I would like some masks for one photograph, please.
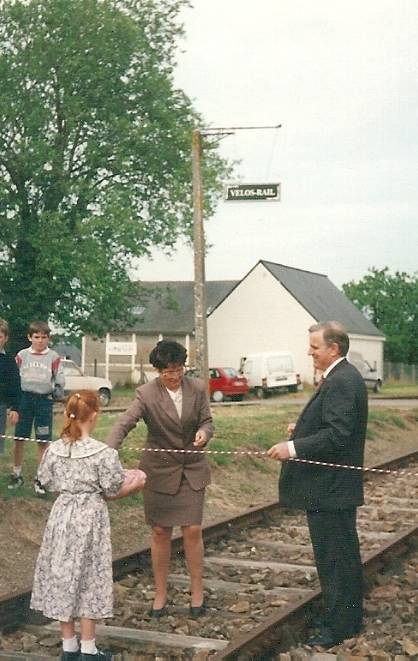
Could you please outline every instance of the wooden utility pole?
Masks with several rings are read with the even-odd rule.
[[[227,127],[216,127],[206,128],[202,130],[195,128],[192,134],[192,171],[193,193],[194,229],[194,291],[195,335],[195,363],[198,374],[204,381],[208,389],[209,383],[207,330],[207,314],[205,275],[205,243],[203,217],[203,192],[201,172],[201,159],[202,149],[201,138],[202,134],[206,136],[219,139],[231,135],[237,130],[278,129],[281,125],[274,126],[249,126]]]
[[[192,135],[192,169],[193,191],[194,229],[194,303],[195,325],[195,363],[199,378],[204,379],[207,389],[209,379],[207,333],[205,271],[205,243],[203,219],[203,194],[200,162],[202,149],[200,129],[195,128]]]

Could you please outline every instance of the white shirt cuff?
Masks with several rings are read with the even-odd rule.
[[[293,441],[288,441],[288,448],[289,454],[291,458],[296,458],[297,456],[297,455],[294,443]]]

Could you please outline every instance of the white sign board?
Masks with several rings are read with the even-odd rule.
[[[135,342],[121,342],[113,341],[106,343],[106,353],[109,355],[129,355],[131,356],[136,355],[137,349]]]

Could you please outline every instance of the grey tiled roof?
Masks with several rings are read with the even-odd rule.
[[[260,260],[265,267],[313,317],[317,321],[333,320],[342,323],[349,333],[384,337],[383,333],[359,311],[357,307],[323,274],[303,270]]]
[[[128,330],[146,334],[147,333],[177,334],[190,333],[194,328],[194,283],[190,281],[159,281],[151,282],[138,282],[139,300],[135,316],[137,320]],[[219,303],[231,290],[237,283],[237,281],[206,281],[206,288],[207,308],[208,312]],[[145,300],[143,293],[145,289]]]
[[[324,274],[316,273],[263,260],[257,262],[262,264],[289,292],[316,321],[335,320],[343,324],[349,333],[381,337],[385,337]],[[136,317],[137,321],[127,330],[142,333],[183,334],[192,332],[194,328],[194,318],[193,281],[150,281],[138,283],[139,299]],[[241,281],[221,280],[221,281],[206,281],[207,310],[209,315],[214,308],[218,306]],[[251,307],[251,300],[247,303]]]

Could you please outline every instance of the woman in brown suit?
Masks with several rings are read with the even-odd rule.
[[[184,376],[184,367],[187,356],[186,349],[175,341],[161,340],[153,350],[149,358],[151,363],[159,372],[158,378],[137,388],[135,399],[110,432],[107,442],[112,447],[119,448],[124,438],[140,419],[144,420],[148,431],[145,448],[140,465],[147,475],[144,497],[145,520],[152,527],[151,550],[155,587],[155,596],[150,615],[158,618],[167,614],[167,581],[171,551],[172,528],[179,525],[182,529],[185,555],[191,582],[191,599],[190,614],[197,618],[205,612],[203,597],[203,543],[201,527],[205,487],[210,483],[210,470],[205,454],[187,454],[152,450],[202,449],[213,435],[213,428],[208,395],[202,381]]]

